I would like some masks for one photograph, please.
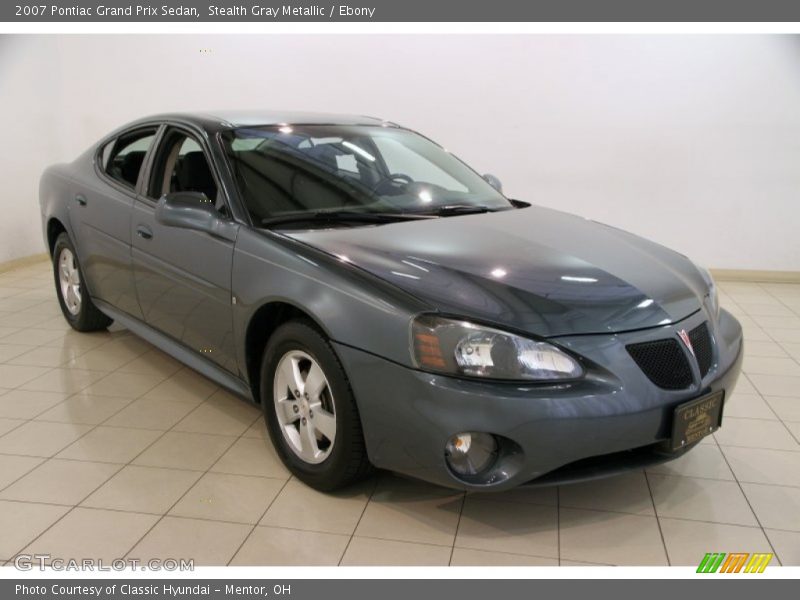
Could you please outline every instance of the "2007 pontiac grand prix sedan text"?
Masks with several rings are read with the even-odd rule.
[[[740,324],[719,306],[713,278],[681,254],[609,226],[505,197],[495,177],[482,177],[444,149],[413,131],[379,119],[318,114],[237,113],[173,114],[140,119],[107,136],[72,163],[48,168],[41,179],[40,198],[45,238],[53,258],[56,290],[65,317],[78,332],[101,329],[116,321],[228,389],[261,405],[276,452],[295,476],[317,489],[331,490],[356,481],[378,466],[458,489],[491,490],[596,477],[681,456],[721,425],[723,406],[739,375],[743,345]]]

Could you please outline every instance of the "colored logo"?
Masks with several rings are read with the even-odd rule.
[[[696,356],[690,339],[684,328],[678,332],[678,335],[685,345],[689,350],[693,356]]]
[[[773,557],[773,553],[706,553],[699,565],[696,572],[701,573],[763,573]]]

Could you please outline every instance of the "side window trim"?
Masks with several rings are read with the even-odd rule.
[[[220,150],[221,162],[218,170],[224,168],[229,181],[233,181],[232,189],[226,195],[229,210],[232,210],[232,205],[235,201],[237,204],[238,217],[232,216],[232,219],[241,223],[247,226],[254,227],[255,223],[246,205],[246,202],[238,186],[235,182],[236,176],[236,170],[231,158],[224,149],[225,147],[223,132],[219,130],[214,137],[214,142]],[[235,195],[235,199],[230,196]]]
[[[166,132],[169,126],[167,123],[162,122],[159,125],[152,144],[146,157],[140,175],[136,192],[136,199],[154,208],[158,201],[151,199],[147,194],[152,168]]]

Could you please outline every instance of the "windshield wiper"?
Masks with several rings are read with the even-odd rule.
[[[405,213],[389,213],[354,211],[332,211],[317,211],[278,215],[261,219],[261,225],[268,228],[272,226],[294,223],[312,222],[317,223],[331,222],[386,223],[409,220],[417,220],[433,217],[428,215]]]
[[[428,211],[417,213],[426,215],[445,216],[486,213],[489,212],[495,212],[496,209],[493,209],[484,205],[453,204],[435,207]]]

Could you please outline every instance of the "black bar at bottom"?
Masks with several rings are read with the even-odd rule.
[[[241,580],[145,579],[134,580],[112,579],[52,579],[0,580],[0,598],[65,600],[108,599],[188,600],[201,599],[221,600],[231,598],[247,600],[284,598],[294,600],[352,600],[364,598],[379,600],[415,600],[425,598],[441,600],[498,600],[547,598],[593,600],[628,598],[646,598],[650,600],[668,600],[713,597],[729,600],[744,600],[793,597],[797,582],[790,579],[768,579],[752,574],[738,576],[707,574],[690,579],[566,580],[540,579],[473,580],[411,579],[325,579],[307,580],[278,578]]]

